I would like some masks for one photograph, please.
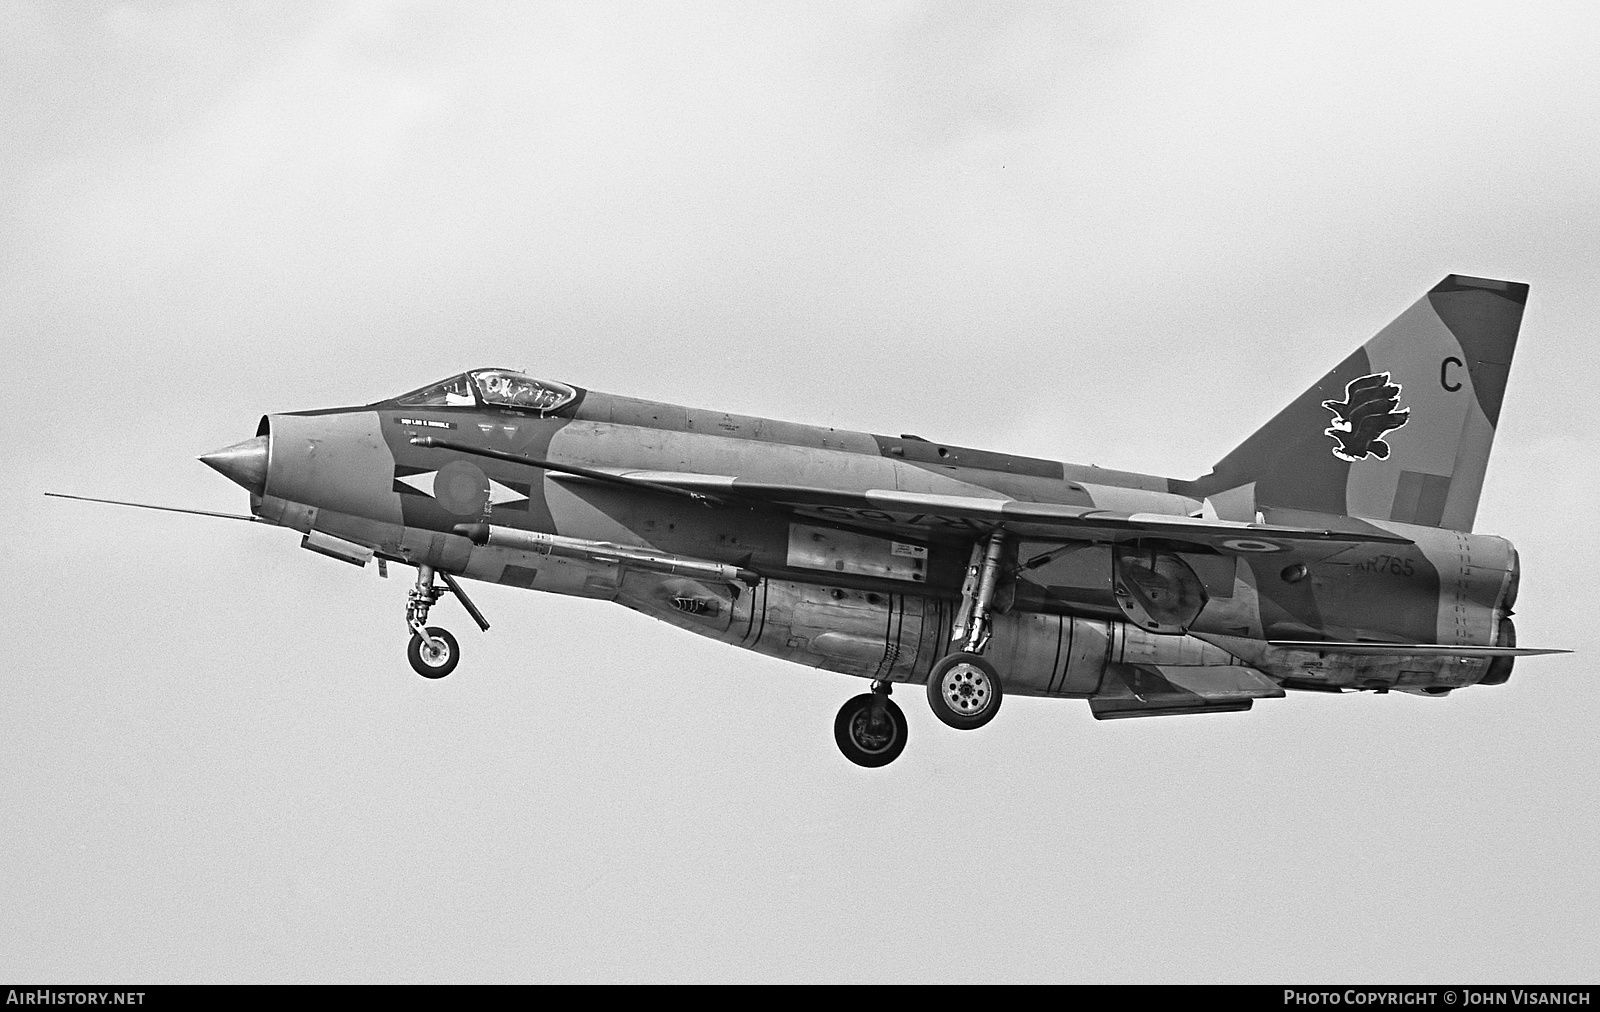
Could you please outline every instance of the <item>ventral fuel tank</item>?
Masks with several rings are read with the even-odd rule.
[[[950,650],[957,602],[912,595],[850,590],[768,579],[753,588],[630,571],[621,575],[615,600],[634,609],[686,629],[774,657],[849,674],[897,682],[924,682],[934,664]],[[987,656],[997,666],[1008,694],[1086,698],[1101,692],[1109,664],[1130,664],[1226,667],[1240,663],[1227,652],[1193,636],[1152,634],[1125,622],[1026,612],[997,614]]]

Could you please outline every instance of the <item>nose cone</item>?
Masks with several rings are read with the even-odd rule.
[[[268,437],[263,435],[202,455],[198,459],[255,495],[263,495],[268,467]]]

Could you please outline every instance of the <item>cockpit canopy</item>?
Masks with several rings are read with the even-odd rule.
[[[500,369],[482,369],[455,376],[396,398],[396,403],[407,406],[430,407],[465,406],[488,406],[530,411],[547,414],[566,406],[577,397],[577,391],[572,387],[556,382],[535,379],[510,370]]]

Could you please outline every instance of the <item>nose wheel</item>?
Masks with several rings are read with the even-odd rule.
[[[439,573],[445,582],[442,587],[433,582],[435,571],[431,566],[419,566],[416,582],[408,594],[406,620],[413,633],[407,652],[409,662],[415,671],[425,678],[438,679],[447,676],[456,668],[461,656],[458,642],[451,633],[441,627],[425,625],[431,608],[446,591],[453,593],[483,631],[490,629],[488,623],[454,578],[449,573]]]
[[[459,646],[454,636],[445,629],[438,627],[427,627],[425,631],[429,638],[424,639],[423,634],[413,634],[408,649],[408,658],[414,670],[423,677],[433,679],[443,678],[454,670],[460,659]]]

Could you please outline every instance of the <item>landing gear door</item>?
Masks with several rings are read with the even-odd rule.
[[[1137,626],[1152,633],[1175,635],[1184,633],[1204,608],[1208,598],[1201,580],[1183,559],[1169,551],[1119,543],[1113,551],[1113,590],[1117,604],[1126,617]]]

